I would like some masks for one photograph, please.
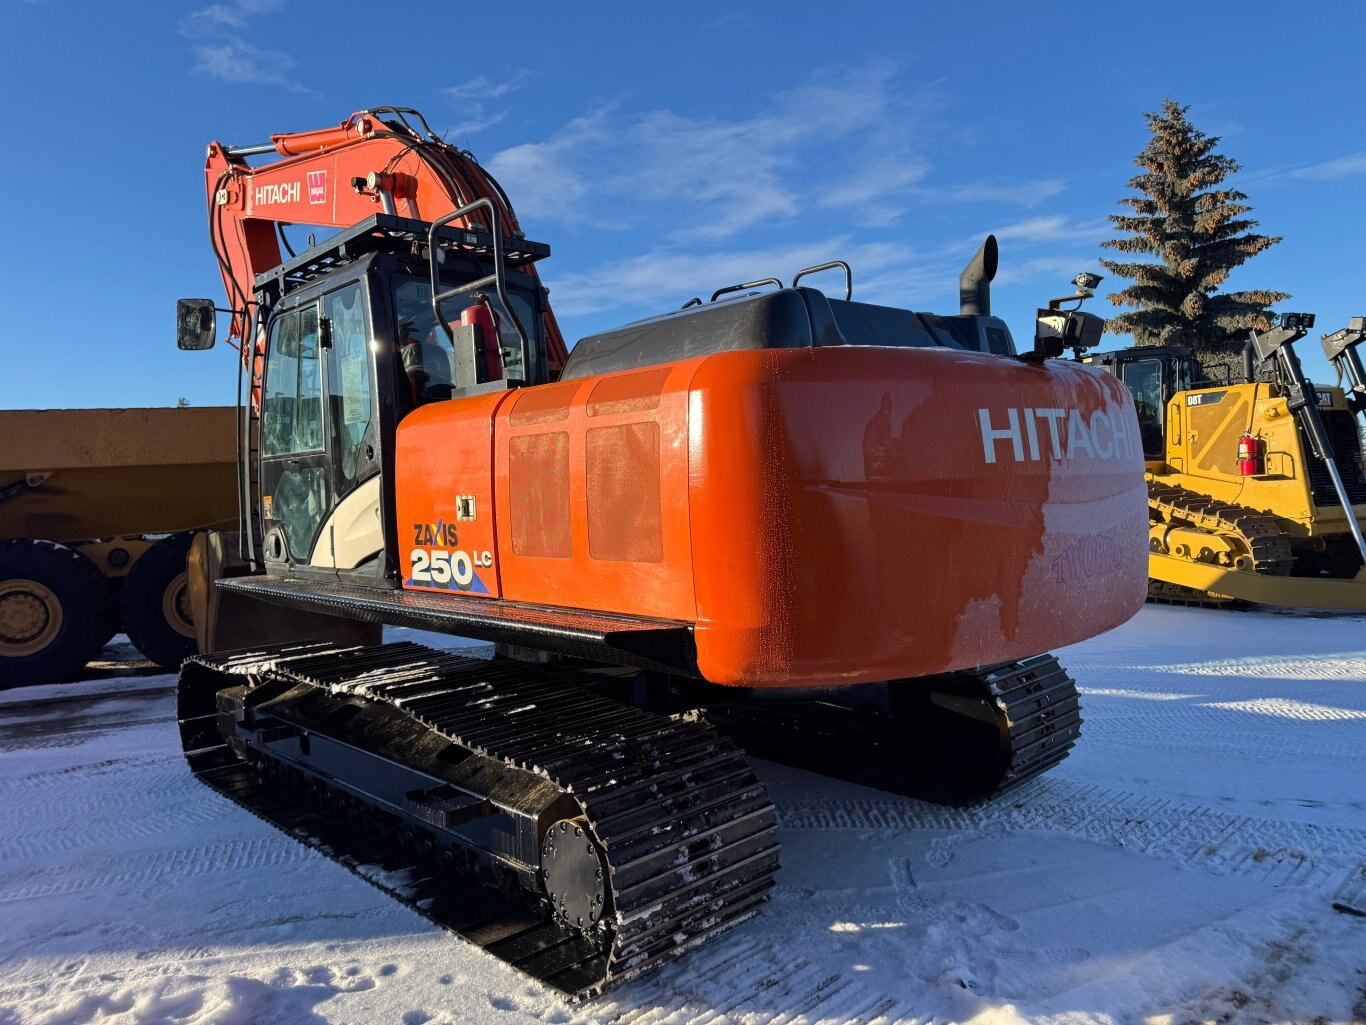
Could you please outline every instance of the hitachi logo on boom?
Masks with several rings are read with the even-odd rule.
[[[254,197],[255,206],[292,202],[297,202],[300,196],[301,186],[299,181],[255,186]]]
[[[1074,459],[1082,455],[1092,459],[1127,459],[1135,456],[1134,439],[1125,420],[1101,410],[1093,411],[1088,420],[1079,409],[1049,408],[1007,408],[1004,412],[1004,423],[988,409],[978,409],[985,461],[990,464],[998,462],[998,452],[1014,461],[1037,461],[1043,458]]]

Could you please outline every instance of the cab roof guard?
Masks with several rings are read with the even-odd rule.
[[[551,255],[549,245],[517,237],[503,236],[499,247],[490,231],[441,226],[433,230],[432,222],[379,213],[325,239],[286,262],[255,277],[257,290],[274,286],[282,296],[342,266],[375,252],[412,252],[414,244],[429,248],[434,245],[448,253],[492,259],[500,247],[504,266],[516,268],[530,265]]]

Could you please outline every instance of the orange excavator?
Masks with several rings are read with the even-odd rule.
[[[1099,321],[1080,312],[1041,311],[1033,347],[1022,352],[989,304],[998,251],[990,237],[960,277],[961,312],[942,316],[852,300],[853,272],[838,261],[779,278],[722,287],[682,308],[582,339],[567,353],[534,267],[550,249],[523,236],[506,195],[470,155],[446,145],[408,108],[373,108],[324,131],[275,136],[261,146],[208,148],[209,225],[242,358],[241,519],[237,540],[202,538],[193,563],[203,652],[181,668],[178,713],[187,761],[202,781],[518,969],[574,997],[636,975],[756,914],[779,869],[775,811],[741,749],[908,794],[955,802],[986,799],[1057,764],[1080,734],[1076,685],[1048,651],[1121,625],[1145,600],[1147,555],[1143,456],[1132,399],[1116,378],[1053,356],[1099,337]],[[492,641],[493,658],[376,637],[379,623]],[[181,300],[177,336],[182,349],[214,345],[213,300]],[[280,252],[284,223],[339,228],[301,253]],[[843,299],[802,284],[816,273],[844,273]]]

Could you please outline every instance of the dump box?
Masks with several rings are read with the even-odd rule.
[[[236,525],[236,412],[232,407],[0,411],[0,621],[0,686],[60,679],[77,672],[113,634],[123,630],[150,659],[172,667],[193,650],[194,634],[185,587],[185,556],[194,530]]]

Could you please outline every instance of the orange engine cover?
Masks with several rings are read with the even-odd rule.
[[[711,682],[753,686],[819,686],[913,677],[1033,655],[1107,631],[1131,617],[1143,603],[1147,576],[1147,503],[1136,415],[1128,393],[1116,378],[1070,362],[1033,363],[948,349],[840,347],[734,351],[632,371],[429,405],[406,417],[397,431],[397,507],[403,552],[412,544],[415,573],[404,586],[493,596],[521,602],[685,621],[694,625],[698,667]]]

